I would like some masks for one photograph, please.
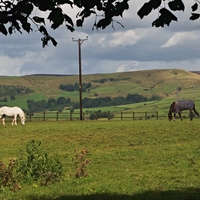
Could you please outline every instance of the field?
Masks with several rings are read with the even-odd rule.
[[[87,91],[82,93],[82,98],[95,98],[106,97],[108,96],[112,98],[121,96],[125,97],[129,94],[139,94],[151,99],[152,95],[158,95],[164,100],[168,100],[173,101],[177,99],[191,99],[196,101],[200,99],[200,74],[194,73],[180,69],[156,70],[147,70],[127,72],[106,74],[98,74],[82,75],[82,83],[91,83],[91,87]],[[79,91],[72,92],[60,90],[59,87],[62,84],[73,84],[78,83],[79,79],[78,75],[62,75],[64,76],[56,75],[30,75],[32,76],[12,77],[1,77],[0,81],[0,85],[27,87],[35,92],[23,95],[20,93],[15,95],[15,100],[11,100],[10,94],[6,94],[7,102],[1,102],[1,104],[5,104],[9,106],[17,105],[26,110],[27,108],[27,100],[32,100],[36,101],[43,100],[48,100],[48,98],[54,98],[56,99],[61,96],[63,97],[70,98],[72,102],[79,102]],[[106,81],[101,82],[102,79]],[[1,96],[0,100],[4,98]]]
[[[170,122],[166,120],[105,121],[80,121],[58,122],[27,122],[24,127],[19,123],[17,127],[12,127],[9,123],[0,129],[0,146],[1,144],[0,159],[7,164],[9,159],[18,156],[19,151],[24,148],[28,141],[33,140],[38,140],[42,142],[42,148],[51,155],[57,154],[63,164],[65,173],[63,181],[47,186],[41,186],[38,184],[22,184],[22,189],[17,192],[12,192],[6,189],[0,194],[0,199],[33,200],[64,200],[68,199],[73,200],[134,200],[151,200],[160,199],[164,200],[191,199],[200,199],[200,184],[199,180],[200,166],[200,136],[199,132],[200,128],[200,120],[195,118],[192,122],[185,118],[184,122],[179,120]],[[88,176],[79,178],[75,178],[75,168],[73,160],[75,155],[74,150],[76,149],[80,151],[84,146],[89,151],[88,156],[91,160],[87,168]]]

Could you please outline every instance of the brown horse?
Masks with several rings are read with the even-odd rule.
[[[178,113],[181,119],[182,121],[183,119],[181,115],[181,111],[185,110],[189,110],[190,114],[190,120],[192,121],[194,115],[193,114],[193,110],[195,114],[199,117],[199,113],[196,111],[194,102],[191,100],[179,100],[174,102],[173,102],[170,107],[168,115],[169,122],[170,121],[172,120],[172,113],[174,113],[174,121],[176,118],[176,114]]]

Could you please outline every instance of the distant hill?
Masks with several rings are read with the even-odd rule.
[[[191,71],[192,73],[196,73],[196,74],[200,75],[200,71]]]
[[[82,75],[82,83],[91,83],[91,87],[87,91],[82,93],[82,98],[88,97],[86,98],[108,97],[106,96],[113,97],[125,96],[128,94],[132,94],[136,93],[150,98],[153,95],[157,95],[164,99],[175,99],[178,94],[180,98],[189,98],[191,99],[200,95],[199,88],[200,90],[200,72],[192,72],[179,69],[166,69],[160,70],[157,69],[153,70],[147,70],[115,73]],[[13,105],[17,105],[26,108],[26,100],[32,100],[36,101],[51,98],[57,98],[61,96],[69,98],[73,101],[79,101],[79,91],[69,92],[58,89],[61,84],[74,84],[79,82],[79,75],[59,75],[41,74],[39,75],[35,74],[31,75],[18,77],[12,76],[2,76],[0,79],[0,85],[8,86],[10,85],[14,86],[25,87],[34,92],[26,94],[22,93],[16,94],[15,100],[10,100],[9,94],[5,95],[8,100],[5,104],[12,106]]]

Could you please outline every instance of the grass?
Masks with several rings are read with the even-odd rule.
[[[23,126],[20,123],[17,127],[13,127],[8,124],[0,129],[0,142],[1,148],[0,155],[0,159],[7,163],[9,158],[17,156],[17,152],[24,147],[27,142],[33,139],[42,141],[42,146],[49,154],[58,154],[63,164],[65,171],[65,176],[63,181],[46,187],[42,187],[36,184],[30,185],[22,185],[22,190],[14,193],[7,190],[0,194],[0,199],[40,199],[44,200],[55,199],[59,200],[70,199],[76,199],[80,200],[87,199],[105,199],[114,200],[123,199],[131,200],[136,199],[140,200],[167,199],[200,199],[199,183],[200,161],[200,147],[199,143],[200,137],[199,133],[200,125],[200,120],[196,119],[191,122],[186,119],[183,121],[170,122],[166,120],[147,120],[125,121],[82,121],[60,122],[30,122]],[[75,173],[74,164],[72,160],[74,156],[74,148],[80,150],[84,147],[88,148],[89,153],[88,157],[93,161],[88,165],[88,176],[83,178],[75,179]]]

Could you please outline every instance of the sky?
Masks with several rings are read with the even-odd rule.
[[[195,21],[189,21],[191,11],[191,7],[194,2],[190,0],[184,0],[186,10],[174,13],[178,18],[178,22],[172,22],[170,26],[166,26],[163,28],[156,28],[151,25],[158,15],[158,10],[153,11],[149,16],[145,17],[141,20],[137,14],[140,7],[149,0],[130,0],[129,3],[130,8],[124,12],[123,17],[115,19],[123,24],[124,28],[117,23],[114,24],[114,29],[110,26],[103,30],[92,30],[92,26],[94,22],[94,17],[87,19],[83,27],[79,28],[75,27],[76,32],[70,32],[67,28],[63,26],[55,30],[48,29],[51,36],[55,38],[58,43],[56,47],[49,43],[48,47],[42,48],[41,37],[43,36],[35,29],[29,34],[23,31],[23,34],[17,33],[11,35],[5,36],[0,33],[0,76],[20,76],[36,74],[52,74],[75,75],[79,74],[78,46],[78,42],[71,40],[85,39],[81,45],[81,54],[82,74],[99,74],[119,72],[159,69],[184,69],[188,71],[200,71],[200,58],[199,54],[200,48],[200,19]],[[66,7],[66,13],[73,18],[76,16],[77,10]],[[34,12],[38,14],[39,10]]]

